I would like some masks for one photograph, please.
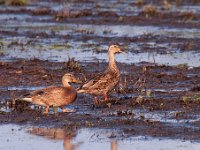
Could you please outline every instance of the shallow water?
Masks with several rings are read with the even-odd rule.
[[[189,123],[200,121],[199,117],[200,117],[199,115],[193,115],[195,114],[187,115],[191,118],[177,119],[175,118],[175,114],[178,113],[182,113],[179,111],[159,111],[151,112],[144,110],[138,109],[136,109],[132,112],[137,115],[136,116],[135,118],[140,117],[140,115],[145,116],[143,117],[152,121],[158,121],[164,123],[168,123],[168,125],[175,126],[187,127],[196,128]],[[199,127],[195,127],[198,129],[199,129]]]
[[[98,60],[99,61],[108,61],[107,54],[108,53],[96,53],[92,51],[80,51],[76,49],[70,50],[24,50],[19,50],[15,49],[17,50],[8,50],[5,52],[5,56],[0,56],[0,60],[5,61],[10,61],[18,59],[33,59],[37,58],[37,59],[53,61],[58,62],[63,62],[68,61],[69,58],[75,58],[76,61],[85,62],[94,62]],[[180,53],[180,52],[169,54],[160,54],[155,52],[135,53],[129,52],[126,54],[118,54],[116,57],[117,62],[132,64],[133,63],[146,62],[169,65],[187,64],[187,65],[192,67],[196,67],[200,66],[200,53],[195,52],[191,51],[186,52]]]
[[[36,58],[44,60],[55,61],[61,61],[59,62],[67,61],[68,57],[73,57],[79,61],[94,61],[95,59],[102,60],[106,60],[107,56],[105,52],[107,50],[108,44],[98,39],[107,37],[111,41],[116,38],[138,38],[146,36],[159,36],[164,39],[174,38],[193,39],[199,39],[200,35],[200,28],[187,28],[183,27],[179,28],[175,27],[159,26],[154,26],[145,24],[140,26],[136,25],[123,25],[119,24],[107,25],[106,23],[98,25],[94,24],[68,23],[60,22],[55,20],[55,14],[37,15],[32,14],[30,10],[34,10],[40,7],[48,7],[50,11],[57,11],[63,9],[63,8],[75,10],[86,9],[91,9],[94,16],[89,16],[89,18],[84,16],[83,19],[92,19],[92,17],[98,17],[101,19],[102,16],[95,16],[98,12],[109,11],[113,12],[121,16],[137,15],[143,9],[134,4],[137,1],[129,1],[123,2],[114,0],[108,2],[104,0],[101,0],[97,2],[81,2],[77,3],[71,2],[64,2],[50,1],[48,2],[44,1],[30,2],[27,6],[19,7],[15,7],[7,5],[0,5],[0,9],[6,13],[0,13],[0,30],[2,31],[0,34],[0,58],[1,61],[11,61],[18,58],[27,59],[32,59]],[[152,38],[149,42],[130,42],[126,43],[128,54],[124,56],[122,55],[118,55],[117,60],[124,63],[137,63],[143,61],[151,62],[155,59],[155,63],[168,65],[187,64],[190,66],[199,66],[200,62],[200,55],[197,48],[196,52],[188,51],[180,53],[182,51],[178,45],[184,44],[182,43],[175,43],[171,41],[164,41],[160,44],[155,42],[156,40]],[[200,7],[190,4],[186,5],[176,6],[175,3],[171,3],[172,7],[170,12],[196,12],[198,15]],[[148,49],[154,49],[165,54],[156,53],[152,52],[148,52]],[[84,43],[85,38],[78,39],[83,36],[86,36],[88,40]],[[160,11],[162,6],[156,6]],[[69,39],[62,36],[71,36]],[[104,53],[99,54],[95,52],[104,52]],[[16,42],[19,44],[12,44],[12,42]]]
[[[184,41],[189,40],[190,44],[196,44],[200,36],[200,30],[198,27],[194,28],[189,28],[183,26],[179,28],[175,27],[159,26],[153,26],[145,24],[140,26],[136,25],[124,25],[116,24],[112,25],[102,24],[102,25],[67,23],[56,21],[54,14],[40,15],[33,15],[32,12],[27,13],[22,11],[21,9],[33,10],[39,6],[44,7],[48,6],[51,11],[58,11],[64,7],[75,10],[90,9],[94,15],[99,12],[110,11],[122,16],[137,15],[143,8],[133,5],[129,5],[135,1],[129,0],[125,2],[113,0],[109,1],[112,6],[108,5],[108,1],[101,0],[96,3],[92,2],[84,3],[63,2],[62,4],[55,1],[36,1],[30,2],[30,5],[22,7],[17,7],[0,5],[0,9],[10,13],[0,13],[0,61],[14,61],[18,59],[35,59],[46,60],[54,62],[64,62],[71,58],[75,58],[76,61],[85,62],[108,61],[107,56],[108,41],[114,41],[118,38],[126,43],[119,43],[123,45],[128,54],[120,54],[115,57],[118,62],[130,64],[135,63],[146,62],[169,65],[187,64],[188,66],[195,67],[200,66],[200,56],[199,49],[194,46],[195,49],[189,48],[184,49]],[[110,149],[115,150],[130,150],[134,149],[139,150],[153,149],[158,150],[168,150],[172,149],[183,150],[200,150],[200,142],[182,141],[178,139],[156,138],[140,136],[125,138],[122,136],[114,138],[108,138],[113,134],[117,134],[123,131],[96,129],[82,129],[73,131],[69,131],[58,128],[48,127],[40,128],[27,126],[9,125],[0,125],[0,149],[4,150],[18,150],[24,149],[28,150],[37,149],[45,149],[90,150]],[[163,112],[159,111],[150,112],[145,109],[135,109],[133,112],[135,118],[142,116],[146,119],[168,124],[172,126],[178,126],[195,128],[200,129],[196,127],[191,123],[199,120],[199,115],[190,114],[185,118],[177,119],[173,116],[180,111],[176,110]],[[199,5],[175,6],[174,3],[170,12],[195,12],[199,15],[200,9]],[[37,86],[33,87],[25,86],[11,86],[9,87],[0,87],[0,91],[7,92],[26,90],[36,90],[46,86]],[[74,104],[68,107],[77,110],[76,114],[94,114],[89,105],[79,104]],[[178,89],[149,89],[156,92],[187,92],[188,88],[180,88]],[[110,110],[97,114],[102,116],[110,114],[111,117],[119,117],[113,115],[117,110]],[[6,107],[0,107],[0,113],[12,112],[12,108]],[[124,40],[126,37],[136,39],[136,42],[131,42]],[[189,23],[195,23],[200,20],[196,20],[188,19]],[[136,97],[139,95],[130,94],[129,97]],[[85,20],[94,19],[89,17],[83,17]],[[154,37],[159,37],[163,40],[154,39]],[[119,119],[127,119],[125,115]],[[146,39],[140,41],[140,37]],[[33,104],[30,109],[34,109]],[[184,39],[179,41],[177,38]],[[162,8],[158,6],[159,11]],[[105,42],[104,38],[109,40]],[[177,22],[182,20],[177,19]],[[8,11],[15,11],[13,13]],[[187,76],[194,76],[192,74]]]
[[[3,53],[0,57],[0,61],[11,61],[17,59],[33,59],[35,58],[43,60],[55,61],[62,62],[67,61],[69,57],[81,62],[86,61],[104,60],[107,61],[107,45],[103,44],[99,45],[99,43],[92,37],[132,37],[143,36],[149,34],[164,36],[168,38],[172,37],[191,38],[199,38],[200,34],[200,29],[184,29],[168,28],[149,26],[111,25],[84,25],[53,23],[39,23],[35,22],[31,23],[18,21],[16,24],[12,23],[7,24],[0,26],[6,31],[12,31],[14,32],[16,28],[19,35],[13,36],[2,35],[3,38],[0,42],[4,44],[0,49],[0,53]],[[200,54],[197,50],[193,51],[181,51],[181,49],[177,48],[180,43],[157,43],[153,41],[148,42],[134,42],[136,43],[130,42],[127,46],[126,44],[127,54],[125,55],[121,54],[116,57],[118,62],[129,63],[137,63],[143,61],[150,62],[154,62],[160,64],[171,65],[186,64],[189,66],[196,67],[200,65]],[[26,37],[27,32],[36,33],[45,33],[52,36],[53,32],[57,35],[49,38],[39,38],[41,37],[34,38]],[[83,36],[84,35],[88,35],[91,39],[85,43],[85,42],[77,40],[75,39],[79,36]],[[74,40],[70,39],[66,41],[65,39],[58,37],[60,36],[64,36],[69,35],[74,37]],[[153,49],[159,50],[161,52],[148,52],[148,48]],[[12,44],[13,41],[17,42],[17,44]],[[30,44],[26,44],[30,42]]]
[[[0,28],[3,33],[0,33],[2,38],[0,41],[0,54],[1,52],[0,61],[11,61],[19,58],[26,59],[31,59],[38,58],[36,59],[62,62],[67,61],[69,57],[79,61],[107,60],[107,56],[106,52],[108,45],[98,40],[100,38],[110,38],[110,42],[114,38],[123,38],[130,37],[130,38],[150,35],[156,36],[160,36],[163,38],[184,38],[191,39],[200,37],[200,29],[196,28],[195,29],[183,28],[172,28],[157,26],[153,26],[109,25],[78,24],[63,23],[57,22],[41,22],[41,19],[49,19],[50,16],[35,16],[28,14],[0,14]],[[142,61],[151,62],[155,62],[159,64],[173,65],[182,64],[188,64],[188,66],[199,66],[200,62],[200,55],[198,51],[183,51],[177,46],[184,43],[168,42],[157,43],[154,39],[147,42],[130,42],[126,45],[127,55],[118,55],[117,60],[124,63],[137,63]],[[84,42],[78,38],[83,36],[87,36],[88,40]],[[7,34],[3,32],[13,32],[15,36]],[[155,52],[148,52],[148,49],[159,51],[159,53]],[[28,36],[31,34],[35,35],[39,34],[38,36],[34,37]],[[62,36],[70,36],[71,38],[65,38]],[[40,38],[40,34],[46,34],[46,36],[41,36]],[[33,17],[35,21],[30,21]]]
[[[46,87],[48,86],[0,86],[0,91],[14,91],[29,90],[29,91],[38,90]]]
[[[0,25],[1,28],[4,28],[4,30],[15,31],[15,27],[16,29],[17,27],[19,32],[31,31],[38,30],[35,32],[50,31],[54,31],[59,35],[66,35],[70,33],[70,34],[75,35],[82,34],[85,32],[94,36],[113,37],[133,37],[150,34],[157,35],[162,35],[170,37],[174,37],[191,38],[199,38],[200,34],[200,29],[176,28],[161,27],[155,26],[142,26],[120,25],[99,25],[83,24],[55,23],[51,23],[29,22],[20,22],[24,17],[28,17],[28,15],[23,16],[19,15],[10,15],[11,19],[14,18],[18,18],[19,16],[19,20],[14,24],[12,24],[4,22]],[[5,17],[5,15],[1,15],[0,18],[2,21]],[[5,27],[6,24],[6,29]]]
[[[8,150],[12,149],[13,150],[17,150],[22,149],[31,150],[35,149],[39,150],[46,149],[51,150],[55,149],[72,150],[72,149],[77,150],[94,150],[92,149],[100,150],[104,149],[117,150],[124,150],[122,149],[130,150],[134,149],[139,150],[145,150],[149,149],[160,150],[168,150],[172,149],[181,150],[199,150],[200,144],[199,142],[184,141],[171,139],[161,138],[154,138],[141,136],[122,139],[118,138],[108,138],[112,135],[115,134],[115,130],[91,129],[70,130],[58,128],[43,128],[24,126],[13,125],[7,124],[9,125],[1,125],[0,132],[0,149]]]

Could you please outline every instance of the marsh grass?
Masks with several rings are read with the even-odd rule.
[[[191,103],[195,103],[199,104],[200,102],[200,97],[198,95],[190,96],[185,95],[185,96],[182,97],[182,101],[186,106],[190,104]]]
[[[143,6],[145,4],[144,0],[136,0],[135,4],[139,7]]]
[[[198,18],[196,14],[192,12],[182,12],[181,14],[180,12],[178,16],[181,18],[182,23],[183,22],[190,22],[197,19]]]
[[[142,11],[141,14],[145,16],[147,18],[149,18],[157,16],[159,13],[159,12],[156,6],[155,6],[151,4],[144,6]]]
[[[162,5],[162,9],[165,10],[170,10],[172,6],[168,1],[169,0],[164,0]]]
[[[24,6],[28,4],[28,0],[8,0],[5,2],[7,5],[18,6]]]
[[[177,68],[182,69],[188,69],[188,64],[187,64],[183,63],[185,64],[180,64],[176,65]]]
[[[81,66],[79,62],[75,61],[74,58],[69,58],[65,65],[68,69],[75,70],[79,70],[80,71],[81,70]]]

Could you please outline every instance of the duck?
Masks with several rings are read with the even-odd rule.
[[[76,89],[71,86],[70,83],[80,83],[82,82],[77,79],[76,79],[74,75],[67,73],[62,77],[62,86],[51,86],[38,90],[32,92],[27,95],[28,96],[21,99],[21,100],[25,101],[30,102],[37,105],[46,107],[45,110],[44,114],[48,114],[50,105],[51,106],[56,107],[60,107],[62,110],[62,112],[74,112],[74,110],[65,109],[64,106],[74,102],[75,101],[77,96],[77,92]]]
[[[90,94],[94,96],[94,103],[99,102],[97,98],[97,96],[104,96],[104,101],[108,101],[109,97],[109,92],[113,90],[115,86],[119,83],[120,77],[120,72],[116,64],[115,58],[115,54],[117,53],[121,53],[122,51],[119,45],[110,45],[108,51],[109,61],[107,69],[104,72],[100,73],[91,79],[87,81],[78,89],[77,88],[77,93],[85,93]]]

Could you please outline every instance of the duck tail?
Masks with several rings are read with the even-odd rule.
[[[31,98],[21,98],[23,99],[19,99],[21,100],[29,102],[32,102],[34,100]]]

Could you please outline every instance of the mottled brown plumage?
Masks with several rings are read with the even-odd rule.
[[[62,78],[62,82],[63,86],[52,86],[39,90],[31,92],[29,96],[25,98],[21,99],[41,106],[46,106],[46,110],[45,113],[48,113],[48,110],[50,106],[57,107],[61,107],[64,113],[65,112],[70,112],[70,110],[67,110],[63,108],[63,106],[71,103],[74,102],[77,96],[77,92],[76,91],[69,83],[73,82],[80,83],[73,75],[69,74],[65,74]]]
[[[105,96],[105,100],[108,100],[108,93],[118,84],[120,77],[120,73],[118,68],[115,62],[114,54],[117,53],[121,52],[120,47],[117,45],[111,45],[109,48],[108,52],[109,54],[109,63],[108,67],[104,72],[99,74],[95,77],[91,79],[82,86],[78,91],[78,93],[88,93],[94,95],[95,95],[95,101],[97,100],[96,97],[96,96],[100,95],[104,95]]]

